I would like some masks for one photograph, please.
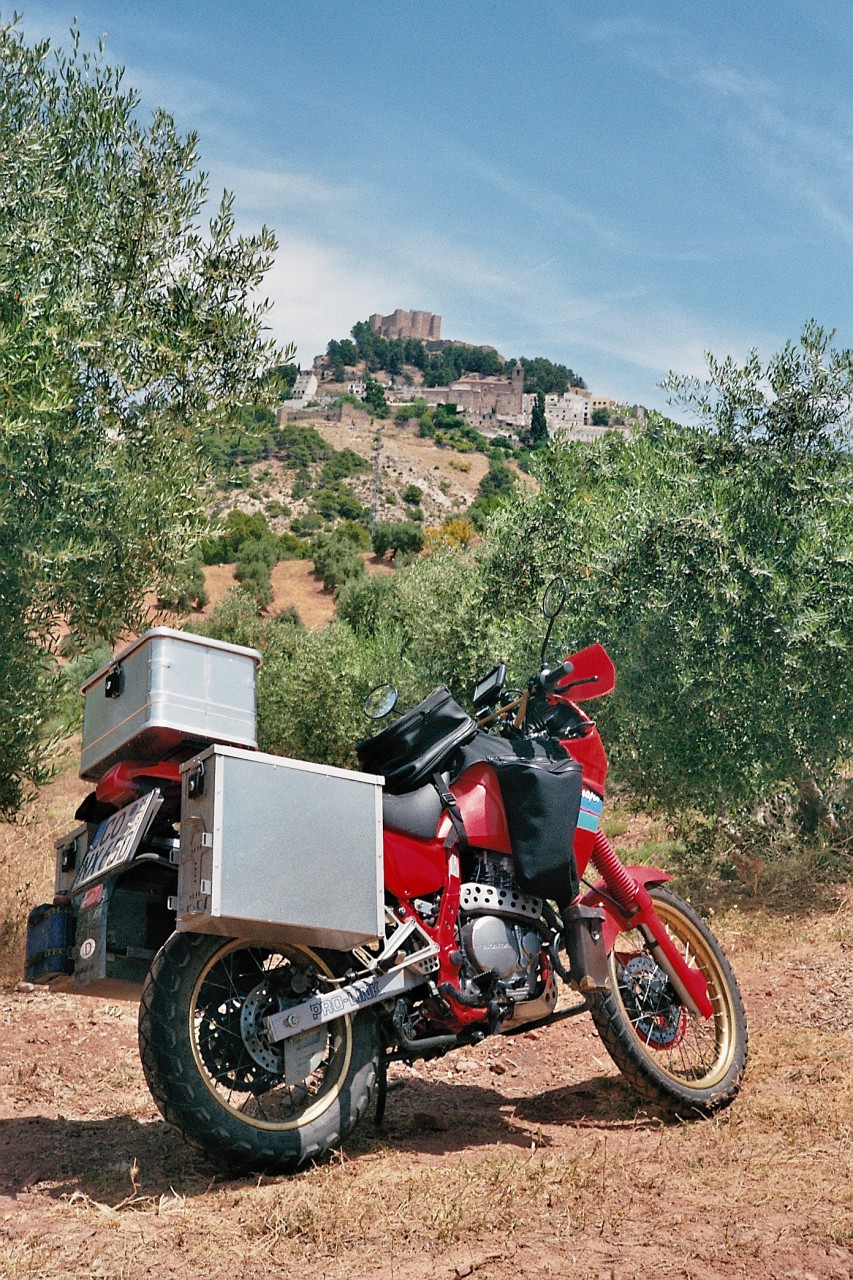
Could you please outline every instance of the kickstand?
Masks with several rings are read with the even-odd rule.
[[[382,1126],[386,1109],[388,1077],[388,1053],[383,1051],[379,1060],[376,1081],[376,1104],[374,1118],[374,1125],[377,1129]]]

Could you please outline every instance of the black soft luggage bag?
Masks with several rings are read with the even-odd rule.
[[[582,768],[558,743],[520,739],[508,740],[481,732],[465,745],[454,759],[454,777],[474,763],[487,763],[494,769],[499,783],[519,884],[530,893],[550,899],[562,908],[573,900],[578,892],[579,882],[573,847],[582,791]]]
[[[359,742],[356,749],[360,765],[365,771],[384,776],[386,789],[394,795],[406,792],[428,783],[455,749],[471,739],[478,732],[476,723],[453,698],[447,687],[439,686],[419,704],[373,737]]]

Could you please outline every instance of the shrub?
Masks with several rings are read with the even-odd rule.
[[[292,533],[286,532],[278,536],[279,554],[279,559],[305,559],[311,554],[307,543]]]
[[[321,576],[325,589],[336,592],[347,581],[364,573],[364,563],[355,545],[345,534],[335,533],[318,535],[311,544],[311,554],[317,573]]]
[[[202,541],[200,551],[203,562],[207,564],[219,564],[232,562],[238,558],[242,545],[248,540],[274,540],[275,536],[264,516],[258,513],[251,515],[235,508],[227,514],[221,533],[214,534]]]
[[[274,595],[271,581],[269,565],[261,558],[238,562],[235,571],[235,576],[243,589],[250,595],[259,609],[263,609],[272,603]]]
[[[288,424],[278,428],[274,436],[276,456],[288,466],[297,470],[307,471],[311,464],[327,459],[333,452],[313,426],[307,425]]]
[[[515,491],[517,482],[513,471],[502,461],[492,461],[488,471],[478,485],[478,496],[467,512],[467,516],[478,531],[483,531],[489,519]]]
[[[258,562],[266,566],[267,570],[271,570],[280,558],[280,541],[275,535],[262,538],[253,538],[245,540],[240,546],[236,565],[235,576],[239,576],[240,568],[251,563]]]
[[[298,536],[309,535],[316,533],[324,524],[323,518],[315,512],[309,512],[302,516],[294,518],[291,523],[291,531]]]
[[[332,485],[328,485],[320,489],[312,498],[312,509],[328,520],[340,517],[349,520],[358,520],[366,515],[364,507],[350,486],[341,481]]]
[[[369,550],[371,546],[370,534],[364,524],[351,520],[344,520],[337,527],[335,531],[339,536],[345,538],[360,550]]]
[[[277,499],[272,499],[266,503],[265,510],[266,515],[270,518],[276,518],[291,516],[291,508]]]
[[[410,420],[415,419],[420,420],[429,414],[429,407],[427,402],[420,398],[416,398],[412,403],[401,405],[397,410],[395,416],[395,422],[401,425]]]
[[[373,549],[376,555],[381,558],[390,550],[393,556],[400,554],[415,554],[423,548],[424,534],[422,528],[413,521],[402,521],[400,522],[379,522],[375,528],[372,541]]]
[[[469,519],[462,517],[453,517],[445,520],[439,528],[428,528],[425,533],[427,547],[432,550],[441,545],[463,548],[468,548],[475,535],[476,531],[473,524]]]
[[[399,625],[400,621],[395,607],[396,597],[396,578],[391,575],[379,574],[371,575],[365,574],[349,580],[342,586],[337,598],[337,617],[349,624],[356,633],[372,636],[393,623]]]
[[[339,451],[334,451],[322,467],[320,479],[320,485],[333,485],[338,481],[369,468],[370,464],[367,459],[349,448]]]

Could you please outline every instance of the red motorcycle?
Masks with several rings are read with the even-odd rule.
[[[746,1066],[747,1031],[742,999],[728,961],[706,923],[667,886],[670,875],[650,866],[623,866],[600,826],[607,762],[597,728],[580,704],[614,690],[614,666],[598,643],[578,652],[553,669],[545,661],[551,629],[566,596],[560,579],[547,590],[543,607],[548,623],[539,669],[522,690],[506,690],[503,663],[481,681],[471,699],[476,720],[441,689],[358,747],[363,768],[382,775],[382,935],[338,948],[311,944],[331,934],[266,926],[241,937],[226,936],[228,917],[197,933],[185,903],[210,899],[209,858],[220,819],[206,818],[195,795],[212,786],[194,761],[142,766],[117,765],[99,785],[100,802],[157,809],[139,821],[147,833],[116,884],[146,892],[154,939],[168,935],[152,961],[141,995],[140,1049],[148,1085],[164,1117],[194,1145],[233,1165],[265,1170],[290,1170],[335,1148],[356,1125],[374,1095],[381,1120],[388,1063],[440,1056],[493,1035],[588,1012],[614,1062],[638,1094],[685,1117],[711,1114],[735,1098]],[[79,923],[93,906],[77,893],[74,966],[82,965],[92,929]],[[370,696],[364,710],[376,720],[393,712],[397,692],[385,685]],[[341,897],[338,866],[322,868],[330,900]],[[560,982],[582,997],[565,1008],[558,1003]],[[174,898],[174,861],[187,882]],[[176,808],[182,808],[181,838],[174,837]],[[86,893],[106,883],[100,867]]]

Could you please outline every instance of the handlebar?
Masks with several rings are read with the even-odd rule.
[[[498,720],[507,718],[512,712],[516,713],[512,722],[515,729],[520,729],[525,720],[530,699],[538,693],[550,693],[562,679],[574,670],[574,664],[567,659],[553,670],[544,670],[530,677],[524,692],[499,708],[479,718],[477,722],[481,728],[486,728]]]
[[[535,684],[544,691],[549,691],[555,687],[562,678],[571,673],[574,669],[573,663],[567,659],[552,671],[548,671],[540,672],[538,676],[534,677]]]

